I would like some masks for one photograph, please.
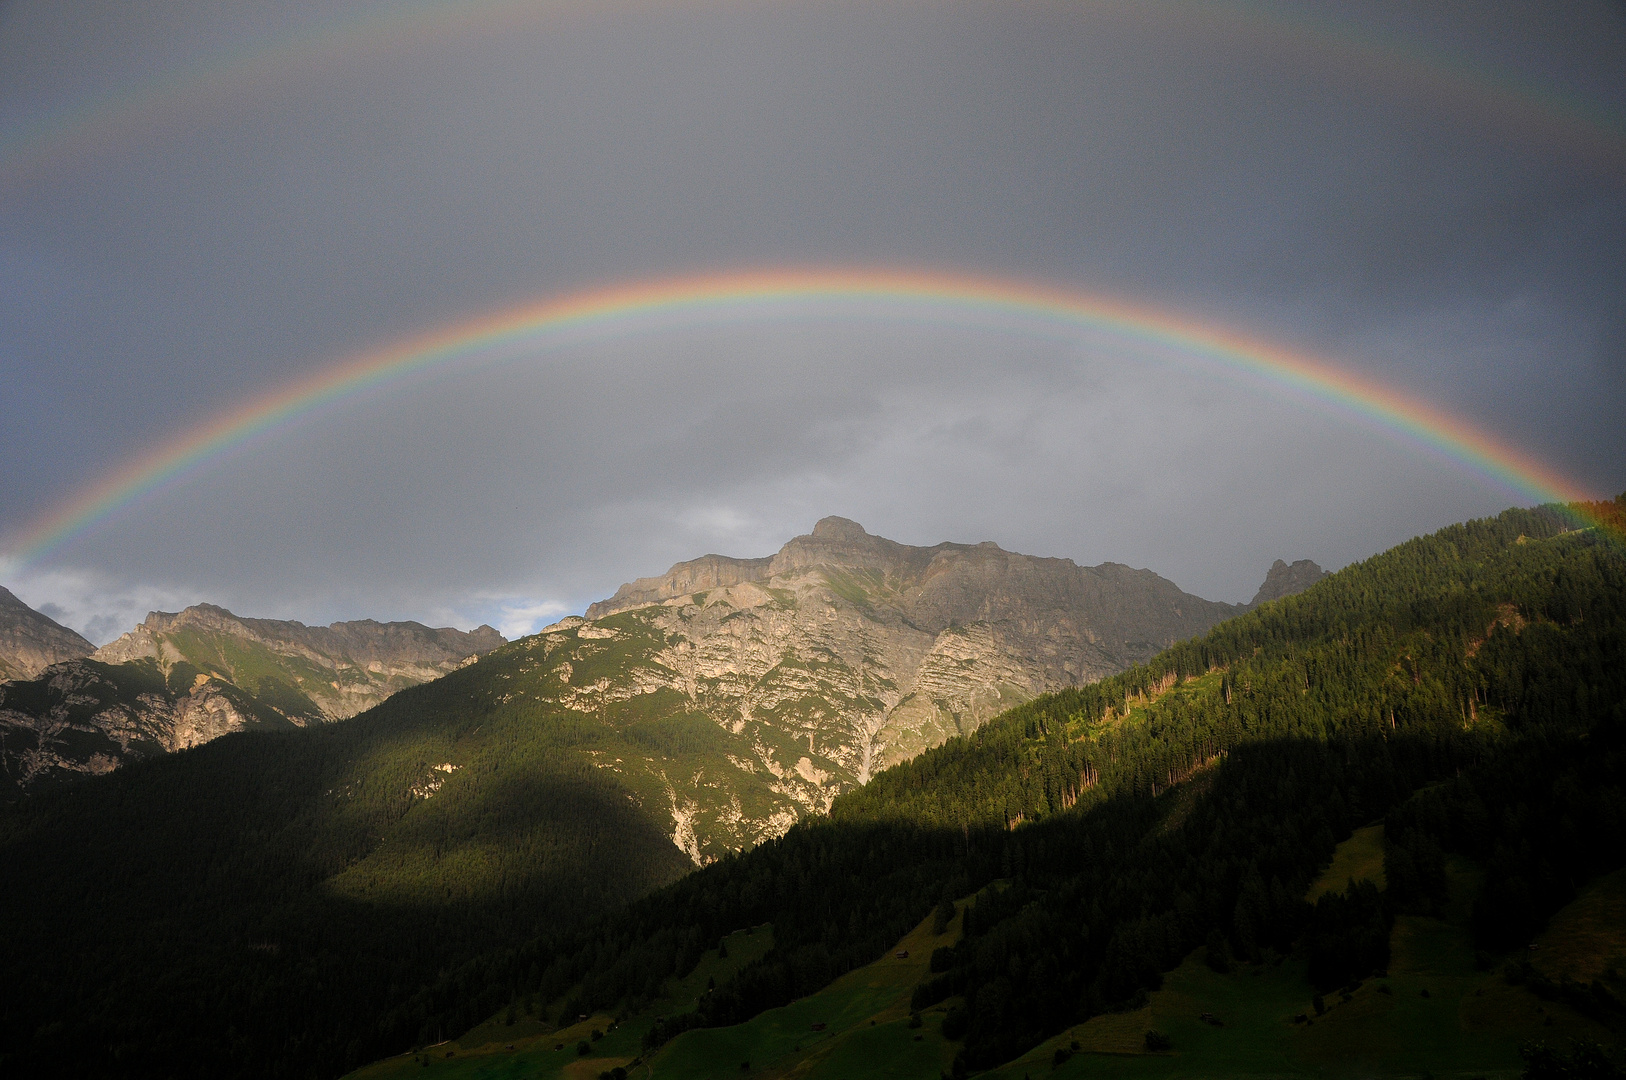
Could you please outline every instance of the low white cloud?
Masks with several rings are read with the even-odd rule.
[[[106,644],[135,627],[152,611],[179,611],[186,606],[207,600],[195,590],[119,580],[108,574],[78,569],[51,568],[18,573],[12,577],[9,587],[23,601],[59,623],[76,631],[98,646]]]
[[[516,600],[500,605],[495,627],[505,638],[512,640],[529,635],[570,612],[570,606],[557,600]]]

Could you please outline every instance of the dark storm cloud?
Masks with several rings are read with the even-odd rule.
[[[1626,287],[1626,32],[1616,6],[1478,8],[895,4],[565,5],[535,17],[449,19],[441,32],[368,38],[335,53],[296,48],[239,80],[212,57],[245,55],[342,12],[314,4],[222,18],[213,5],[53,4],[0,8],[0,117],[10,121],[182,70],[222,71],[94,142],[0,173],[0,445],[10,462],[0,527],[15,529],[132,452],[348,353],[478,312],[595,283],[738,265],[807,263],[939,265],[1049,279],[1136,297],[1330,356],[1472,419],[1602,493],[1626,486]],[[142,505],[18,583],[29,600],[77,593],[82,612],[206,597],[307,618],[574,608],[623,579],[713,547],[759,555],[831,511],[911,542],[993,539],[1022,550],[1148,565],[1205,594],[1244,599],[1274,556],[1344,562],[1457,516],[1494,510],[1513,496],[1343,419],[1096,344],[1074,350],[1010,335],[798,324],[610,342],[367,401],[263,443]],[[1508,96],[1524,80],[1558,103]]]

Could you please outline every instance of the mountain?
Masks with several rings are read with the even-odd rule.
[[[836,798],[830,814],[699,869],[672,844],[623,761],[660,758],[671,773],[712,767],[720,726],[662,686],[641,698],[672,703],[662,715],[634,696],[585,709],[575,695],[658,648],[646,617],[686,606],[632,608],[507,645],[344,723],[236,735],[0,810],[0,858],[27,889],[0,890],[0,918],[11,930],[0,985],[28,989],[0,1003],[0,1051],[19,1074],[325,1075],[478,1026],[516,1068],[554,1076],[568,1057],[585,1076],[629,1064],[605,1055],[629,1042],[659,1078],[708,1047],[752,1046],[753,1070],[822,1046],[801,1022],[795,1046],[756,1040],[753,1017],[799,998],[848,1009],[880,998],[856,975],[952,897],[951,937],[926,971],[890,967],[944,1055],[919,1075],[980,1070],[1064,1037],[1071,1024],[1127,1007],[1204,942],[1265,974],[1280,960],[1306,992],[1374,963],[1367,894],[1309,907],[1301,899],[1353,827],[1389,818],[1389,887],[1405,905],[1434,904],[1442,850],[1462,848],[1484,867],[1490,919],[1472,932],[1490,957],[1523,955],[1528,927],[1620,854],[1618,829],[1589,833],[1564,821],[1623,819],[1619,726],[1626,577],[1619,546],[1551,511],[1519,511],[1409,543],[1094,684],[1041,696]],[[552,1050],[581,1014],[610,1030],[582,1056]],[[866,1037],[913,1046],[901,1002]],[[435,1051],[434,1072],[464,1068],[462,1042]],[[1487,814],[1499,790],[1530,812]],[[738,964],[708,959],[725,934]]]
[[[294,622],[240,618],[222,608],[200,604],[178,613],[151,612],[142,625],[86,657],[58,663],[32,679],[0,684],[0,793],[23,793],[87,775],[104,774],[131,761],[190,748],[232,732],[256,728],[296,727],[348,718],[406,687],[432,680],[503,644],[504,639],[489,626],[469,633],[450,628],[432,629],[417,623],[343,622],[317,628]]]
[[[498,648],[434,681],[405,689],[343,724],[271,724],[0,807],[0,858],[30,889],[0,892],[0,916],[24,945],[0,958],[0,986],[30,986],[29,1000],[0,1011],[0,1053],[14,1053],[34,1071],[328,1076],[427,1031],[429,1042],[461,1022],[435,981],[445,971],[477,989],[518,942],[611,919],[617,910],[695,869],[694,853],[723,866],[737,862],[735,839],[778,851],[795,822],[857,782],[854,770],[825,750],[896,720],[908,692],[922,698],[920,671],[943,670],[941,700],[973,701],[978,687],[1052,677],[1083,681],[1091,664],[1126,663],[1158,639],[1236,612],[1189,596],[1150,572],[1016,556],[989,544],[908,548],[839,521],[787,545],[781,573],[690,593],[674,578],[657,604],[643,604],[635,582],[617,605]],[[107,672],[147,669],[175,692],[196,682],[210,656],[195,650],[163,672],[158,656],[100,667]],[[667,972],[705,951],[707,931],[701,925],[665,930]],[[887,873],[885,852],[843,873],[854,890]],[[973,644],[955,665],[926,663],[962,639]],[[756,571],[714,558],[712,574],[769,573],[773,558]],[[247,682],[244,667],[208,668]],[[187,643],[178,631],[154,651]],[[1072,658],[1055,640],[1079,643]]]
[[[90,655],[96,647],[80,635],[27,606],[8,590],[0,586],[0,681],[33,678],[53,664]]]
[[[574,929],[561,928],[445,975],[420,993],[420,1034],[471,1029],[447,1051],[382,1060],[364,1076],[473,1074],[492,1068],[545,1076],[629,1070],[654,1078],[702,1075],[747,1057],[752,1075],[1086,1075],[1135,1055],[1147,1075],[1416,1075],[1442,1069],[1472,1075],[1525,1075],[1615,1075],[1626,1029],[1626,977],[1604,958],[1626,950],[1626,834],[1612,825],[1626,818],[1626,498],[1582,510],[1611,524],[1579,528],[1563,508],[1513,511],[1409,542],[1093,685],[1044,696],[890,770],[769,844],[705,867],[618,914]],[[598,1023],[608,1034],[567,1056],[553,1048]],[[754,935],[772,934],[735,970],[716,965]],[[709,970],[715,986],[695,996],[683,976]]]
[[[1279,559],[1271,566],[1259,590],[1247,606],[1250,610],[1268,602],[1284,598],[1303,591],[1329,575],[1311,560],[1298,560],[1290,565]]]
[[[150,612],[143,624],[95,652],[93,658],[109,665],[152,658],[163,671],[182,661],[267,699],[296,694],[304,701],[295,707],[328,720],[348,719],[404,688],[432,680],[505,643],[505,639],[489,625],[467,632],[451,628],[433,629],[416,622],[380,623],[369,619],[309,628],[300,622],[241,618],[220,607],[202,603],[178,613]]]
[[[768,558],[741,559],[712,555],[675,565],[663,576],[635,580],[576,617],[543,630],[530,648],[534,659],[512,691],[602,719],[614,708],[617,725],[687,721],[711,747],[705,761],[678,770],[665,755],[637,751],[601,761],[641,794],[647,808],[669,811],[674,841],[698,863],[778,834],[803,815],[826,812],[834,798],[874,775],[1043,692],[1088,683],[1118,671],[1244,610],[1192,596],[1152,572],[1111,563],[1091,567],[1004,551],[992,542],[914,547],[869,534],[856,522],[830,516]]]

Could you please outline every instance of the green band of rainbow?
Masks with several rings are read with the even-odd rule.
[[[1229,370],[1298,391],[1432,448],[1465,467],[1536,503],[1583,501],[1589,496],[1541,463],[1428,404],[1316,358],[1230,332],[1203,326],[1151,307],[1014,280],[895,270],[750,270],[621,285],[543,300],[447,327],[345,360],[322,372],[219,415],[201,427],[131,461],[32,525],[11,548],[13,567],[32,563],[149,493],[260,434],[371,387],[482,353],[546,348],[588,332],[614,332],[709,316],[733,322],[784,317],[788,301],[803,318],[817,311],[806,304],[856,302],[907,317],[959,321],[982,319],[1055,329],[1092,332],[1201,358]]]

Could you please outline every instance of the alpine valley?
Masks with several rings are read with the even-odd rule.
[[[1309,562],[1275,564],[1252,605],[1209,603],[1146,571],[1016,555],[991,544],[907,547],[831,517],[766,559],[701,558],[629,584],[585,613],[510,644],[457,632],[258,623],[209,607],[158,616],[91,658],[70,656],[0,690],[18,715],[88,728],[129,701],[85,705],[71,678],[144,679],[167,709],[209,685],[254,721],[178,753],[129,754],[110,774],[31,788],[0,812],[0,858],[19,887],[0,890],[6,938],[0,1013],[0,1063],[10,1075],[296,1076],[793,1077],[1087,1076],[1111,1067],[1146,1076],[1476,1075],[1608,1075],[1625,1026],[1625,911],[1626,495],[1612,503],[1512,511],[1417,539],[1328,576]]]

